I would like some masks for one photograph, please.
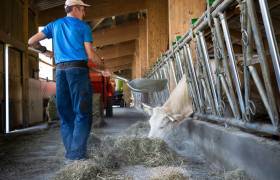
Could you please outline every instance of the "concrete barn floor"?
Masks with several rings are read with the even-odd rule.
[[[64,149],[60,137],[59,127],[53,127],[46,130],[42,130],[36,133],[14,136],[0,137],[0,180],[23,180],[52,179],[53,175],[61,168],[63,167],[64,155]],[[192,179],[224,179],[224,175],[211,164],[206,161],[204,156],[200,152],[200,151],[190,144],[185,144],[188,148],[184,148],[184,152],[179,153],[187,159],[187,164],[183,166],[189,173]],[[145,114],[132,108],[114,108],[114,117],[105,120],[108,124],[105,128],[99,129],[93,129],[94,134],[100,137],[107,135],[117,135],[123,132],[128,127],[138,121],[144,121],[150,119]],[[144,175],[149,173],[149,168],[140,165],[136,166],[125,167],[120,170],[124,173],[137,179],[147,179]]]

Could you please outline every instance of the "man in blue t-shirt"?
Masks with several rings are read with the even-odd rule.
[[[92,41],[93,43],[92,33],[90,27],[83,21],[82,21],[85,15],[85,7],[90,6],[81,0],[67,0],[65,3],[65,9],[67,16],[50,23],[40,32],[31,37],[28,42],[29,46],[37,49],[50,58],[54,55],[56,67],[56,86],[57,108],[61,122],[61,134],[66,152],[66,160],[78,160],[86,158],[87,140],[90,133],[92,121],[92,90],[88,74],[89,73],[87,65],[87,60],[93,60]],[[45,47],[41,46],[38,42],[46,38],[52,38],[54,53],[47,51]]]

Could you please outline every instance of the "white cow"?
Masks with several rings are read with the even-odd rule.
[[[152,115],[149,121],[151,129],[150,128],[149,137],[151,137],[164,138],[168,133],[173,126],[176,122],[174,121],[180,121],[189,116],[193,113],[192,104],[188,91],[186,80],[186,76],[184,75],[182,79],[179,82],[175,89],[173,90],[168,99],[163,106],[159,107],[153,108]]]

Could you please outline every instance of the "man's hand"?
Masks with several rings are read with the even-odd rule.
[[[103,72],[102,70],[102,74],[104,77],[108,77],[112,75],[111,74],[109,70],[104,70]]]
[[[48,51],[48,50],[44,53],[42,54],[46,56],[46,57],[53,58],[54,55],[52,51]]]

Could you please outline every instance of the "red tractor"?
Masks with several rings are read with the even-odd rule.
[[[93,95],[96,94],[100,94],[100,98],[99,103],[100,103],[99,107],[99,111],[102,118],[104,114],[104,108],[106,111],[106,115],[107,117],[111,117],[113,116],[112,101],[112,97],[114,94],[114,86],[111,82],[110,77],[104,77],[102,74],[102,73],[91,70],[89,74],[89,75],[93,89]],[[95,68],[98,66],[91,61],[90,62],[89,60],[88,65],[90,69]]]

